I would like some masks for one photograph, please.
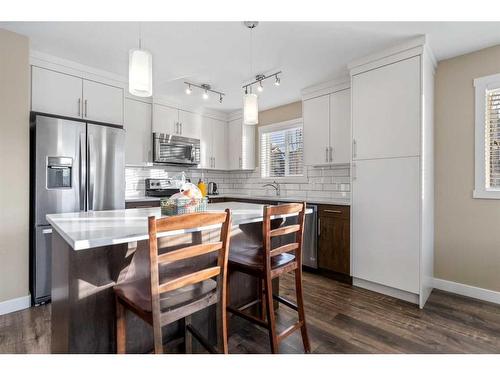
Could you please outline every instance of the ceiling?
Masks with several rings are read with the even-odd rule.
[[[199,106],[231,112],[242,108],[242,84],[249,82],[256,73],[271,73],[277,70],[283,70],[281,86],[275,87],[269,79],[259,99],[260,109],[270,108],[300,99],[300,90],[311,85],[347,75],[346,65],[352,60],[404,41],[418,35],[427,34],[430,46],[439,61],[500,43],[500,22],[261,22],[253,32],[253,72],[250,71],[250,32],[239,22],[121,22],[0,22],[0,27],[29,36],[32,49],[124,76],[128,74],[128,50],[138,45],[139,32],[141,28],[143,48],[149,49],[153,55],[154,83],[154,95],[195,107]],[[184,93],[184,80],[196,83],[209,83],[215,89],[227,93],[222,105],[214,95],[207,101],[201,100],[201,92],[195,90],[190,97]]]

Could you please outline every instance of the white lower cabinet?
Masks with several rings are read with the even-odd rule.
[[[124,109],[124,125],[126,142],[125,151],[125,161],[127,165],[141,165],[152,162],[152,104],[127,98],[126,97]]]
[[[419,201],[419,194],[420,190],[419,179],[420,168],[419,157],[379,159],[356,161],[353,165],[352,196],[352,234],[353,276],[362,279],[415,294],[419,294],[419,269],[420,245],[419,222],[420,218]]]
[[[255,169],[255,126],[244,125],[241,118],[233,120],[228,123],[228,163],[227,168],[230,170]]]

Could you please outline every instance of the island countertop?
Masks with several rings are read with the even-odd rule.
[[[130,242],[146,240],[149,238],[148,231],[148,216],[162,217],[160,208],[141,208],[117,210],[82,212],[46,215],[48,222],[74,250],[81,250],[104,246],[121,244]],[[208,212],[221,212],[228,208],[232,210],[232,226],[263,221],[263,205],[250,203],[228,202],[208,204]],[[186,231],[177,231],[161,234],[161,236],[180,234]],[[208,228],[194,228],[190,231],[196,231]],[[307,213],[313,212],[308,208]],[[292,215],[283,215],[283,217]]]

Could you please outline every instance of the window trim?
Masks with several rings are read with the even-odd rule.
[[[263,132],[271,132],[293,128],[300,126],[303,128],[303,117],[293,119],[261,126],[258,127],[258,162],[259,164],[258,169],[259,181],[263,182],[267,182],[274,181],[284,183],[307,183],[308,180],[306,174],[307,174],[306,167],[303,161],[303,174],[300,176],[269,177],[262,177],[261,165],[261,137]]]
[[[486,90],[496,89],[500,88],[500,74],[495,74],[474,79],[475,95],[475,160],[474,164],[475,184],[473,194],[473,198],[482,199],[500,199],[500,189],[486,189],[485,162],[485,141],[486,101]]]

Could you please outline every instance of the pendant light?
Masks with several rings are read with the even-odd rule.
[[[141,97],[152,97],[152,55],[149,51],[142,49],[142,45],[141,30],[139,31],[139,49],[131,49],[129,52],[129,90],[130,94]]]
[[[247,88],[245,88],[245,92],[243,100],[243,116],[245,125],[256,125],[258,122],[258,98],[256,94],[252,93],[251,88],[249,93]],[[250,75],[252,75],[253,66],[252,63],[253,56],[252,45],[253,37],[252,32],[254,28],[258,25],[258,21],[245,21],[244,24],[250,31]]]

